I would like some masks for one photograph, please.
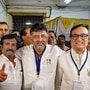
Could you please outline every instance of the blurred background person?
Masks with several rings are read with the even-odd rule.
[[[17,40],[17,49],[18,49],[24,46],[24,45],[20,37],[20,34],[18,30],[13,30],[12,33],[13,34],[16,36]]]
[[[26,27],[22,29],[20,33],[20,37],[23,42],[24,46],[32,44],[32,41],[30,33],[30,27]]]
[[[62,34],[58,36],[58,45],[61,49],[65,51],[69,50],[69,46],[68,48],[65,44],[65,35]]]
[[[9,27],[7,23],[5,22],[0,22],[0,39],[5,35],[9,33]]]
[[[0,22],[0,55],[2,53],[1,48],[1,38],[5,35],[9,33],[9,27],[7,23],[8,22]]]
[[[56,33],[52,30],[51,30],[49,31],[48,32],[48,44],[55,45],[57,45]]]

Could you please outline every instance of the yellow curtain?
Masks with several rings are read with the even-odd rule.
[[[60,20],[61,20],[66,31],[70,26],[73,21],[74,23],[74,25],[80,24],[80,23],[88,25],[90,28],[90,20],[78,19],[74,18],[70,18],[60,17],[56,17],[56,18],[51,20],[47,22],[45,22],[46,25],[49,30],[52,29],[54,29],[56,25],[57,28],[58,26],[57,25],[57,21]]]

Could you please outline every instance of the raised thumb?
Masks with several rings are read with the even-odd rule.
[[[5,65],[4,63],[1,69],[3,72],[5,69]]]

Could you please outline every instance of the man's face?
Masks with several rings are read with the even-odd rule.
[[[15,52],[17,48],[17,43],[16,39],[5,39],[3,42],[2,48],[2,52],[5,56],[9,57],[7,56],[14,56],[15,54]]]
[[[63,37],[59,37],[58,39],[58,43],[61,45],[65,44],[65,39]]]
[[[43,30],[44,31],[32,32],[32,34],[31,34],[34,47],[37,51],[41,51],[42,52],[43,51],[45,47],[48,42],[48,36],[47,32]]]
[[[71,44],[72,48],[76,51],[81,51],[79,50],[84,51],[88,44],[88,30],[86,28],[82,27],[79,27],[77,28],[72,31]],[[78,37],[78,35],[79,35],[79,36]]]
[[[8,34],[9,31],[8,28],[9,30],[8,26],[9,25],[4,24],[0,24],[0,37],[1,39],[4,35]]]
[[[25,30],[26,34],[25,36],[22,36],[23,41],[25,45],[29,45],[32,44],[32,41],[30,33],[30,28],[28,28]]]
[[[54,33],[50,32],[48,34],[48,43],[52,45],[56,45],[57,43],[56,37],[55,37]]]

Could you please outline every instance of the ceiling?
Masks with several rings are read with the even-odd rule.
[[[5,1],[6,6],[9,13],[15,12],[16,9],[16,13],[18,9],[18,13],[22,11],[20,10],[23,10],[23,12],[28,12],[28,10],[31,12],[38,12],[42,11],[43,12],[48,9],[61,9],[72,10],[76,9],[74,10],[80,10],[78,9],[85,10],[90,10],[90,0],[73,0],[67,5],[63,4],[63,1],[65,0],[2,0]]]
[[[11,8],[15,6],[18,7],[20,6],[25,7],[25,6],[28,7],[40,7],[38,6],[45,7],[49,7],[47,6],[56,7],[57,5],[64,6],[62,4],[64,0],[3,0],[6,2],[7,8]],[[89,6],[90,8],[90,0],[72,0],[70,4],[66,5],[69,6],[83,6],[81,7],[85,6],[85,7]]]

